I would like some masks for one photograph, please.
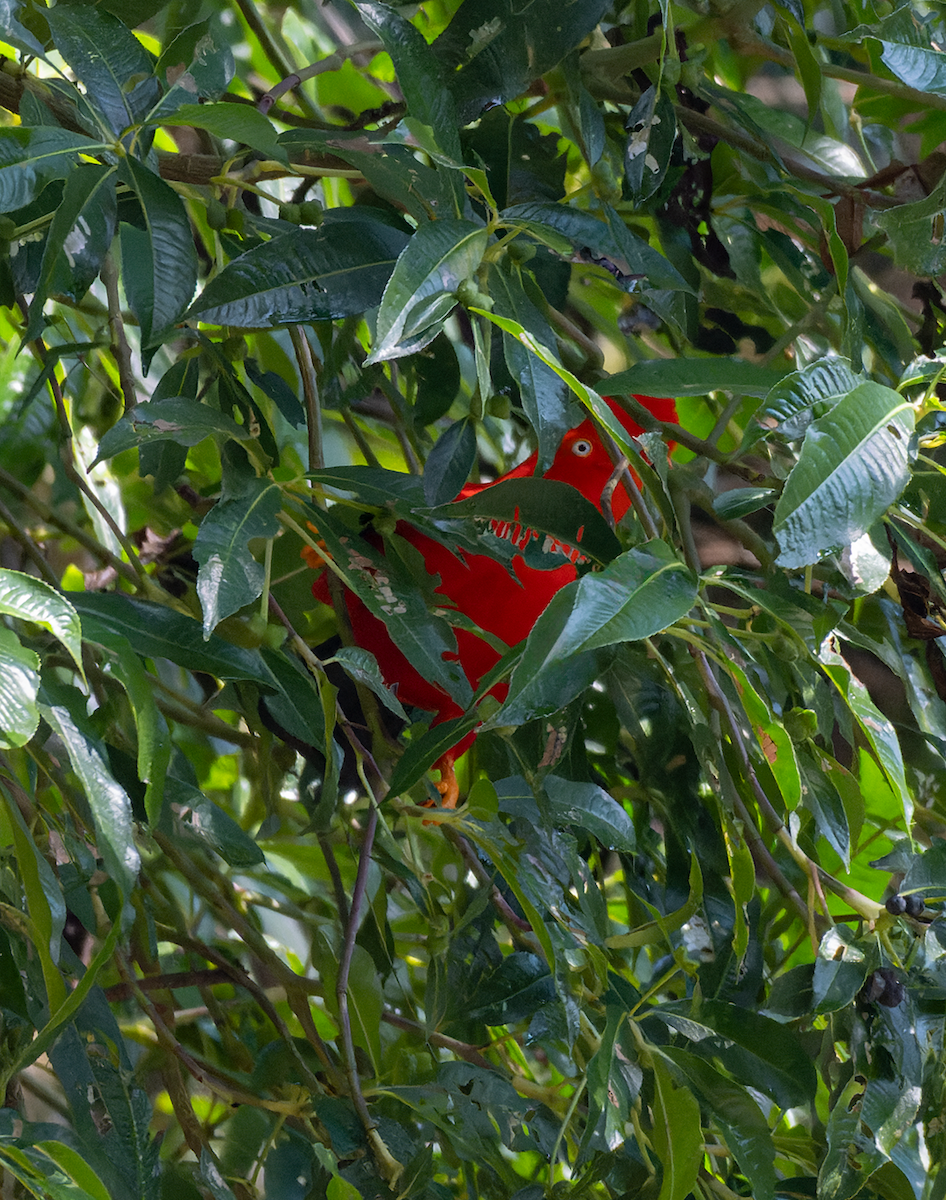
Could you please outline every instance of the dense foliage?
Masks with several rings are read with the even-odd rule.
[[[944,411],[946,34],[939,7],[858,0],[613,5],[609,0],[423,0],[416,4],[153,0],[0,0],[0,375],[0,1044],[3,1195],[110,1200],[387,1197],[802,1197],[936,1200],[946,1195],[946,931],[946,748]],[[581,574],[501,663],[510,698],[473,696],[445,650],[455,635],[397,518],[479,550],[501,547],[488,522],[514,519],[588,552]],[[460,771],[464,805],[440,811],[429,767],[459,735],[402,706],[329,608],[314,601],[304,546],[352,568],[366,523],[387,538],[385,596],[369,570],[347,575],[424,676],[451,693],[483,729]],[[546,467],[565,431],[591,412],[641,481],[632,511],[614,531],[553,500],[540,478],[522,480],[512,512],[475,498],[446,526],[444,508],[469,478],[495,478],[535,449]],[[680,425],[656,422],[632,395],[675,396]],[[648,432],[633,440],[612,417],[601,396],[618,397]]]

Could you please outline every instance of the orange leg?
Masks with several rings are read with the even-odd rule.
[[[454,769],[455,755],[451,752],[447,752],[438,759],[432,769],[439,769],[441,778],[439,782],[435,785],[442,798],[441,807],[448,809],[456,808],[459,798],[459,786]],[[426,807],[433,807],[429,802]]]

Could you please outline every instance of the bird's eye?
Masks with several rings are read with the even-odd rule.
[[[579,457],[588,457],[592,452],[593,446],[590,440],[586,439],[577,439],[572,446],[572,453]]]

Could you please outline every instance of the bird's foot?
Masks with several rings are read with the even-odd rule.
[[[459,785],[451,762],[448,770],[441,769],[441,779],[436,787],[441,796],[441,807],[448,809],[455,809],[459,800]]]
[[[454,768],[454,760],[452,756],[444,755],[434,765],[434,769],[439,769],[441,778],[439,782],[434,785],[441,796],[441,807],[450,810],[455,809],[459,800],[459,787]],[[433,807],[433,802],[427,802],[424,807]]]
[[[325,565],[326,558],[328,554],[327,548],[325,542],[321,539],[317,539],[317,545],[326,553],[321,553],[311,545],[304,545],[301,550],[300,555],[313,570],[322,570]],[[314,533],[318,532],[315,526],[310,522],[308,522],[308,527]]]

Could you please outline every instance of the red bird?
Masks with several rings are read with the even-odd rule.
[[[510,648],[525,639],[556,592],[577,577],[576,567],[570,559],[551,571],[530,568],[520,554],[512,559],[513,574],[497,559],[440,544],[402,520],[397,522],[396,532],[421,551],[428,575],[441,577],[436,592],[448,601],[442,607],[463,612],[483,630],[500,638]],[[353,592],[346,593],[346,604],[355,642],[375,655],[383,678],[402,704],[433,712],[432,726],[462,715],[463,709],[437,685],[422,677],[390,637],[386,627]],[[600,510],[602,494],[615,468],[590,418],[566,434],[544,478],[567,482]],[[473,691],[501,656],[494,647],[474,633],[456,627],[457,652],[450,656],[460,662]],[[472,730],[437,761],[442,781],[437,785],[447,809],[456,806],[459,793],[453,762],[470,747],[477,733]],[[457,500],[462,500],[498,483],[513,478],[529,477],[535,473],[537,453],[498,480],[464,487]],[[659,420],[677,422],[674,400],[636,396]],[[612,498],[614,520],[620,520],[631,504],[625,488],[619,485]],[[616,403],[608,399],[611,409],[632,437],[643,431]],[[326,572],[322,572],[311,588],[316,599],[331,604]],[[501,702],[507,695],[509,685],[503,681],[490,692]],[[508,532],[495,520],[491,527],[499,537]],[[313,566],[319,565],[312,553],[305,555]]]

